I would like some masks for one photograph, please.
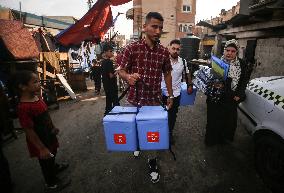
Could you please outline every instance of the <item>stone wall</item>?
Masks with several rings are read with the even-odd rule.
[[[257,44],[255,52],[255,58],[256,62],[254,72],[253,70],[252,78],[266,76],[277,76],[284,75],[284,38],[269,38],[265,39],[261,39],[257,40]]]

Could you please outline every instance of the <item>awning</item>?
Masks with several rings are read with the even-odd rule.
[[[216,31],[220,31],[220,30],[228,28],[226,27],[228,26],[224,23],[222,23],[215,25],[213,25],[205,21],[201,21],[199,22],[195,25],[200,26],[201,26],[209,28],[216,32]]]

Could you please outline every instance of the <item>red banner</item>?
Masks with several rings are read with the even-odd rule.
[[[80,44],[83,40],[91,40],[99,38],[102,38],[107,31],[112,25],[113,20],[112,13],[110,5],[117,6],[128,2],[131,0],[98,0],[94,5],[78,22],[66,29],[56,36],[57,39],[62,45],[67,46],[72,45],[76,45]]]

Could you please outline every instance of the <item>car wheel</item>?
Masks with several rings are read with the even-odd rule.
[[[256,141],[255,152],[255,156],[256,168],[259,174],[263,180],[270,188],[274,192],[283,192],[284,188],[284,145],[283,140],[280,139],[272,136],[266,136],[260,138]]]

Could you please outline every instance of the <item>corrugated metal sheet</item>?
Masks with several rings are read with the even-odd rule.
[[[14,59],[22,59],[20,60],[36,58],[39,56],[39,51],[35,42],[30,32],[25,28],[24,27],[22,23],[17,21],[7,20],[0,19],[0,37],[2,42],[7,50],[11,55]]]
[[[26,12],[25,19],[24,23],[34,25],[47,27],[51,28],[58,29],[62,30],[70,26],[70,23],[68,23],[56,20],[57,19],[52,19],[42,16],[38,16],[34,14],[27,13]]]

